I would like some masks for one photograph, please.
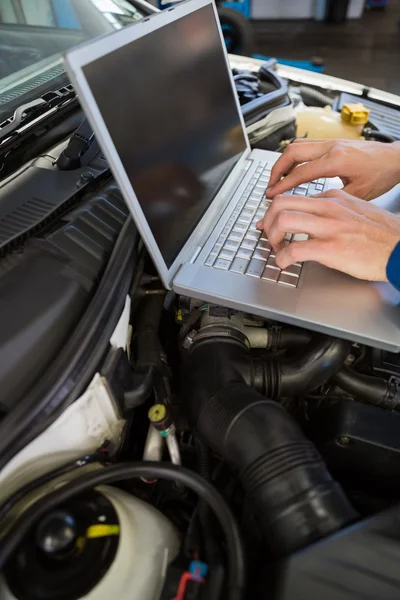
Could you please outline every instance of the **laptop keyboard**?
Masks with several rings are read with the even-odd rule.
[[[302,263],[297,263],[282,270],[275,264],[275,253],[264,233],[256,229],[256,224],[263,216],[271,203],[265,196],[271,170],[268,164],[259,164],[252,178],[241,197],[236,207],[204,264],[209,267],[263,279],[290,287],[297,287],[302,267]],[[286,193],[302,196],[323,191],[325,179],[321,179],[302,185]],[[285,243],[308,239],[305,234],[286,234]]]

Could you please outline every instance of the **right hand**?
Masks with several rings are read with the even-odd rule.
[[[338,176],[343,182],[345,192],[365,200],[370,200],[379,196],[391,189],[400,182],[400,142],[389,144],[367,141],[329,140],[319,140],[299,139],[289,145],[272,169],[269,184],[266,192],[267,198],[272,198],[285,192],[301,184],[321,178]]]
[[[257,223],[257,228],[266,232],[268,239],[276,253],[276,264],[283,269],[296,262],[316,261],[330,268],[336,269],[357,278],[372,281],[386,281],[386,266],[392,251],[400,240],[400,219],[382,208],[353,197],[341,190],[332,190],[315,197],[304,197],[284,195],[276,197],[262,220]],[[287,233],[304,233],[310,236],[308,240],[291,242],[285,245],[284,240]]]

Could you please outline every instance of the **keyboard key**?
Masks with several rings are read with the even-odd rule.
[[[298,277],[285,273],[282,272],[279,277],[278,282],[278,283],[286,285],[292,287],[296,287],[298,283]]]
[[[257,240],[250,239],[246,238],[244,238],[242,242],[241,247],[246,248],[252,250],[254,250],[257,244]]]
[[[319,189],[318,191],[316,184],[310,182],[308,190],[308,195],[312,195],[317,194],[319,193]]]
[[[269,180],[269,176],[263,175],[258,179],[259,183],[266,184],[267,184]]]
[[[234,229],[230,234],[228,238],[228,240],[241,240],[243,236],[243,232],[234,231]]]
[[[228,225],[226,225],[223,229],[221,233],[221,236],[222,234],[225,238],[229,233],[230,231],[230,226]]]
[[[304,241],[308,240],[308,235],[306,234],[296,233],[298,234],[294,234],[292,238],[292,242],[297,241]]]
[[[246,207],[253,209],[252,212],[253,212],[258,208],[259,204],[258,200],[255,199],[253,200],[250,199],[246,204]]]
[[[262,231],[261,234],[260,242],[263,241],[267,242],[268,240],[268,239],[264,231]]]
[[[221,249],[221,245],[217,244],[215,244],[212,250],[212,253],[217,254],[218,254],[218,253]]]
[[[238,257],[250,260],[251,256],[252,256],[253,250],[248,248],[242,247],[240,247],[237,253],[237,257]]]
[[[270,254],[267,264],[268,266],[273,267],[277,269],[279,269],[275,261],[275,256],[273,256]]]
[[[239,248],[240,242],[239,240],[232,240],[228,238],[228,239],[225,243],[223,248],[231,250],[235,252]]]
[[[245,215],[241,214],[238,218],[237,222],[239,223],[243,223],[244,224],[249,225],[251,221],[252,215]]]
[[[315,182],[321,185],[324,185],[326,181],[324,178],[319,178],[317,182]]]
[[[269,281],[276,282],[277,282],[280,274],[280,270],[269,266],[266,266],[262,274],[262,279],[265,279]]]
[[[297,187],[294,191],[293,193],[294,195],[305,196],[307,195],[307,190],[303,188]]]
[[[270,243],[265,239],[261,238],[258,243],[257,246],[258,249],[266,250],[269,252],[270,252],[272,248]]]
[[[318,184],[317,183],[316,188],[319,192],[322,192],[324,188],[324,185],[322,184]]]
[[[300,184],[296,187],[300,188],[305,189],[307,190],[309,186],[309,183],[304,183]]]
[[[228,270],[231,263],[229,260],[222,259],[218,258],[215,263],[214,266],[215,267],[222,270]]]
[[[220,251],[219,256],[221,258],[226,259],[231,261],[233,260],[235,256],[235,252],[229,249],[226,249],[224,248]]]
[[[301,272],[301,265],[297,263],[292,265],[291,265],[281,271],[284,273],[299,277],[299,276]]]
[[[242,232],[246,231],[247,228],[245,224],[238,222],[234,225],[233,231]]]
[[[264,270],[265,264],[265,262],[261,260],[255,259],[253,258],[250,262],[246,272],[246,275],[248,275],[256,277],[261,277],[262,274]]]
[[[289,242],[290,242],[292,238],[292,234],[288,233],[287,233],[284,238],[284,241]]]
[[[256,230],[257,231],[252,231],[249,229],[245,235],[245,239],[249,239],[257,241],[259,240],[261,233],[260,231]]]
[[[238,257],[233,261],[233,262],[229,270],[236,273],[244,274],[246,270],[249,263],[249,259]]]
[[[267,250],[255,248],[253,255],[253,258],[256,258],[264,261],[265,262],[266,262],[269,256],[269,251]]]
[[[206,265],[204,266],[211,266],[213,265],[217,255],[213,254],[210,254],[206,260],[204,264]]]

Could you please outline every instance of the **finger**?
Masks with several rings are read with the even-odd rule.
[[[329,197],[320,199],[320,196],[310,197],[305,198],[297,196],[282,195],[275,198],[266,212],[264,217],[256,225],[259,230],[268,230],[278,214],[283,210],[290,210],[322,216],[329,216],[333,218],[343,211],[343,207],[335,203],[334,199],[331,201],[327,201]]]
[[[274,248],[278,248],[283,241],[287,233],[297,234],[298,233],[306,234],[313,238],[323,238],[325,239],[334,235],[338,228],[338,221],[330,218],[312,215],[296,211],[281,211],[266,232],[269,241]]]
[[[284,269],[297,262],[316,261],[326,266],[330,266],[331,250],[325,240],[315,239],[310,239],[305,241],[293,242],[282,248],[276,255],[275,260],[277,265],[282,269]]]
[[[269,187],[276,185],[279,181],[293,166],[319,158],[329,150],[331,143],[326,141],[321,144],[306,143],[302,144],[290,144],[285,151],[275,164],[272,169],[269,183]]]
[[[322,157],[300,165],[296,168],[288,175],[283,179],[271,187],[269,186],[267,190],[266,195],[270,198],[283,193],[288,190],[296,187],[301,184],[323,177],[333,177],[337,174],[334,162],[325,159],[325,152]]]

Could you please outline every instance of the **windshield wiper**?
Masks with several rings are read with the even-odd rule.
[[[43,96],[28,103],[23,104],[17,108],[11,117],[0,123],[0,148],[7,141],[18,135],[32,126],[42,123],[43,118],[46,118],[56,112],[76,99],[76,95],[72,85],[67,85],[55,91],[47,92]]]

